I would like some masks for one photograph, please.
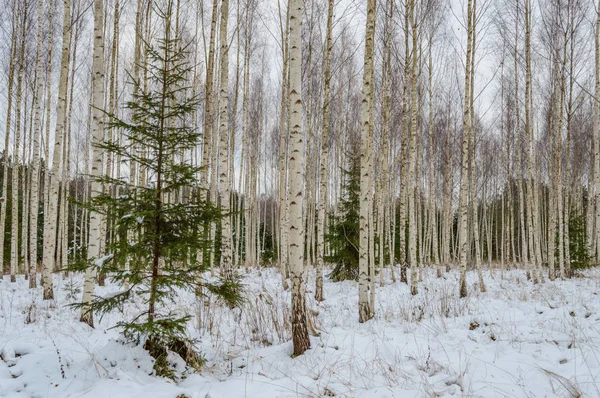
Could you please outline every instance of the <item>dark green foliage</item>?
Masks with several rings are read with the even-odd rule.
[[[105,257],[87,265],[98,267],[98,274],[106,274],[123,289],[108,296],[94,298],[89,309],[102,315],[110,311],[122,309],[126,302],[144,303],[139,313],[118,323],[126,338],[138,342],[146,342],[146,346],[155,358],[155,369],[159,375],[174,377],[165,366],[166,349],[184,352],[183,359],[193,366],[199,364],[198,356],[191,351],[192,343],[188,338],[186,328],[191,316],[187,310],[170,311],[168,304],[176,301],[181,291],[193,291],[216,295],[232,307],[240,304],[242,287],[237,279],[212,283],[199,279],[206,266],[195,261],[197,251],[205,249],[209,244],[199,227],[217,221],[221,215],[213,204],[208,201],[197,180],[200,170],[186,157],[180,155],[197,147],[201,134],[193,127],[192,116],[199,103],[199,97],[189,95],[193,91],[187,85],[193,70],[188,61],[190,43],[182,45],[179,38],[172,38],[170,1],[165,11],[155,10],[162,20],[165,36],[157,40],[155,45],[146,44],[148,57],[147,63],[140,65],[150,81],[145,92],[145,85],[132,79],[133,97],[126,105],[130,115],[130,120],[119,119],[116,115],[108,114],[108,126],[117,130],[122,140],[104,142],[101,146],[105,151],[119,156],[128,164],[136,164],[144,168],[151,181],[145,186],[132,186],[127,179],[119,180],[101,176],[96,181],[112,189],[105,189],[87,206],[94,211],[110,216],[115,238],[108,243]],[[197,289],[199,282],[204,289]]]
[[[340,216],[330,216],[329,232],[324,236],[329,244],[331,254],[325,257],[325,261],[336,265],[328,277],[333,281],[354,280],[358,279],[359,253],[359,247],[360,181],[360,157],[358,151],[354,150],[350,159],[350,166],[349,170],[343,170],[344,181],[343,194],[339,204],[340,208]]]
[[[591,257],[589,254],[586,239],[586,222],[584,214],[570,217],[569,222],[569,246],[571,261],[571,269],[577,269],[586,268],[592,266]]]
[[[268,227],[264,221],[260,225],[260,232],[261,240],[264,235],[264,249],[261,251],[260,256],[261,264],[266,265],[270,265],[276,262],[277,258],[277,251],[275,245],[273,234],[269,227]]]
[[[9,156],[8,160],[9,162],[8,169],[7,190],[6,194],[0,195],[0,206],[6,206],[5,237],[3,244],[4,246],[4,256],[0,270],[4,274],[9,274],[10,270],[12,231],[12,217],[13,195],[12,187],[13,159]],[[23,236],[22,232],[23,230],[22,222],[23,212],[23,205],[25,202],[24,191],[22,187],[24,183],[23,179],[24,175],[30,174],[30,170],[26,165],[20,164],[17,177],[19,182],[18,197],[18,220],[19,230],[18,243],[17,248],[21,248]],[[0,170],[3,170],[4,154],[0,158]],[[19,265],[23,261],[21,250],[19,250]],[[0,186],[2,186],[4,176],[0,177]],[[41,241],[38,247],[42,248]],[[41,259],[41,254],[38,254],[39,259]]]
[[[155,337],[149,339],[145,342],[144,347],[150,354],[155,359],[154,368],[159,375],[163,375],[172,379],[176,379],[176,375],[168,361],[168,351],[176,352],[188,365],[192,366],[195,370],[199,371],[204,363],[206,359],[191,349],[191,342],[186,340],[176,339],[165,341]]]

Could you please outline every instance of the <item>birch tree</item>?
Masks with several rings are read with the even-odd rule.
[[[302,213],[304,196],[304,135],[302,118],[303,112],[302,89],[302,42],[301,37],[304,0],[289,0],[288,7],[290,11],[289,34],[290,39],[289,56],[290,79],[289,86],[290,131],[289,136],[290,144],[288,161],[289,165],[288,210],[289,218],[289,257],[292,298],[292,320],[293,352],[294,356],[300,355],[310,348],[306,314],[304,269],[304,222]]]
[[[372,318],[373,312],[369,298],[369,286],[370,282],[369,261],[369,237],[372,232],[369,226],[369,219],[372,208],[372,191],[371,187],[372,161],[371,145],[373,140],[373,110],[372,87],[373,77],[376,0],[369,0],[367,4],[367,11],[365,43],[361,114],[361,153],[360,194],[359,237],[359,301],[358,306],[359,322],[363,323]]]
[[[213,76],[214,70],[214,50],[215,44],[218,3],[218,0],[213,0],[211,16],[210,35],[208,52],[206,56],[207,58],[207,63],[205,89],[203,137],[202,168],[200,174],[200,183],[202,189],[208,189],[208,180],[210,161],[210,156],[212,148],[212,127],[213,123],[212,104],[212,100],[214,80]],[[201,249],[197,253],[197,257],[196,262],[203,263],[203,254]],[[204,235],[208,233],[208,229],[205,225]],[[208,190],[206,195],[209,195]]]
[[[92,165],[91,174],[92,178],[90,196],[92,201],[104,192],[104,187],[99,178],[103,173],[104,161],[103,152],[101,146],[104,140],[104,124],[102,107],[104,103],[104,30],[103,0],[94,0],[94,22],[92,78]],[[88,259],[90,263],[86,269],[83,293],[83,303],[80,320],[93,327],[93,314],[86,305],[93,299],[97,264],[102,261],[101,256],[105,237],[103,231],[104,216],[99,212],[91,210],[89,224]]]
[[[21,10],[22,15],[20,41],[17,74],[17,81],[15,105],[15,118],[14,141],[12,160],[11,185],[12,187],[11,231],[11,255],[10,268],[11,282],[16,282],[16,273],[18,272],[19,256],[18,242],[19,234],[19,191],[18,187],[19,183],[19,152],[21,132],[21,127],[23,116],[21,113],[22,106],[23,82],[25,55],[25,39],[27,22],[28,6],[28,2],[23,2]]]
[[[225,278],[231,280],[233,277],[231,223],[231,218],[229,214],[230,206],[229,155],[228,93],[229,70],[227,29],[229,13],[229,0],[223,0],[221,4],[220,45],[220,86],[219,145],[219,158],[220,162],[219,171],[219,186],[221,193],[221,208],[224,214],[222,221],[221,250],[221,268]]]
[[[8,68],[7,97],[7,102],[5,132],[5,139],[3,163],[2,201],[0,205],[0,269],[4,275],[4,244],[6,237],[5,233],[7,208],[8,204],[8,181],[9,159],[8,155],[9,151],[10,135],[12,116],[13,95],[15,68],[16,70],[15,60],[17,52],[17,22],[16,1],[13,7],[10,54]]]
[[[289,89],[289,48],[290,30],[289,26],[290,22],[291,13],[289,0],[284,23],[281,8],[281,0],[278,0],[279,19],[281,35],[282,62],[283,62],[282,72],[280,118],[279,167],[279,228],[280,232],[279,243],[279,261],[282,274],[283,287],[287,290],[287,280],[289,272],[289,257],[288,253],[289,245],[288,237],[289,233],[288,202],[287,194],[288,176],[286,159],[287,149],[287,143],[285,131],[286,127],[286,120],[288,116],[288,107],[290,103],[288,99]]]
[[[41,109],[43,97],[44,82],[42,78],[42,52],[43,28],[44,0],[38,0],[37,37],[36,62],[36,73],[37,77],[35,89],[35,101],[33,135],[33,156],[31,176],[31,196],[29,210],[30,215],[29,260],[29,287],[34,289],[37,285],[36,273],[37,257],[37,246],[38,242],[37,238],[39,206],[40,149],[40,142],[43,127],[41,117]]]
[[[323,290],[324,237],[326,214],[326,204],[329,191],[329,147],[330,101],[331,97],[330,93],[331,79],[331,56],[333,44],[332,35],[332,31],[334,7],[334,0],[329,0],[328,4],[327,25],[327,32],[325,54],[324,87],[322,129],[320,159],[319,182],[320,183],[317,216],[317,269],[315,293],[315,299],[318,301],[324,301]]]
[[[410,90],[411,94],[410,133],[408,137],[409,144],[408,155],[407,185],[408,205],[408,257],[411,270],[411,279],[410,284],[412,296],[418,294],[417,285],[417,268],[418,266],[416,240],[420,230],[417,225],[415,218],[418,211],[415,201],[415,179],[419,177],[416,171],[417,163],[417,114],[420,102],[417,98],[417,80],[418,72],[417,39],[417,31],[416,10],[415,0],[411,0],[409,5],[412,36],[412,41],[411,70],[410,81],[411,85]]]
[[[531,29],[531,0],[525,0],[524,14],[525,22],[525,65],[526,69],[525,76],[525,125],[527,169],[527,179],[528,183],[527,192],[527,219],[529,232],[528,237],[529,250],[531,258],[530,271],[534,283],[538,283],[538,267],[541,262],[540,236],[538,204],[536,192],[537,192],[537,185],[535,179],[535,152],[533,149],[534,142],[532,112],[532,94]]]
[[[50,177],[50,185],[48,195],[48,212],[44,216],[43,264],[43,274],[42,274],[44,290],[43,296],[44,300],[53,300],[54,296],[52,281],[52,273],[55,265],[56,233],[56,227],[57,211],[59,195],[59,181],[58,177],[62,153],[62,142],[65,130],[67,83],[68,83],[71,37],[70,33],[71,25],[71,0],[63,0],[63,21],[61,66],[58,93],[58,101],[56,111],[57,122],[56,122],[53,154],[52,169]]]
[[[599,0],[596,9],[596,22],[594,36],[595,62],[594,70],[595,82],[595,93],[593,101],[594,122],[593,127],[593,143],[594,157],[593,159],[594,165],[593,169],[594,173],[595,199],[595,228],[594,232],[595,240],[591,249],[596,249],[589,252],[595,257],[596,262],[600,261],[600,130],[600,41],[600,0]],[[591,224],[592,220],[587,220]],[[587,205],[592,206],[591,203]]]
[[[468,248],[467,219],[469,206],[468,199],[469,146],[470,128],[471,121],[470,116],[471,91],[470,87],[471,83],[471,69],[472,65],[471,60],[473,45],[473,21],[474,17],[473,8],[473,0],[468,0],[467,7],[467,43],[465,69],[465,80],[462,127],[462,139],[461,154],[462,158],[459,207],[459,240],[460,270],[459,297],[466,297],[468,293],[467,291],[466,276],[468,256]]]

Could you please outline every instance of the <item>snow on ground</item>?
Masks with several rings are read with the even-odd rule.
[[[317,306],[311,296],[315,273],[309,276],[309,318],[321,335],[311,337],[311,350],[296,359],[291,357],[288,293],[282,291],[280,275],[274,269],[252,270],[245,278],[247,301],[243,309],[230,310],[213,301],[202,306],[202,329],[190,324],[191,337],[199,339],[198,347],[207,361],[200,374],[186,374],[179,383],[152,375],[152,360],[141,347],[123,343],[117,330],[111,328],[122,316],[117,312],[108,314],[92,329],[78,322],[78,311],[68,306],[80,297],[82,277],[55,278],[56,302],[51,306],[41,300],[41,289],[29,290],[23,278],[13,285],[6,280],[0,282],[0,397],[173,397],[223,398],[248,397],[452,397],[567,397],[571,396],[600,397],[600,269],[586,271],[583,278],[532,285],[521,271],[486,273],[487,293],[478,293],[475,274],[469,275],[470,298],[458,299],[457,276],[455,270],[440,280],[428,271],[419,287],[419,296],[411,296],[408,287],[398,282],[377,289],[375,318],[363,325],[357,322],[357,283],[325,283],[326,301]],[[182,293],[175,309],[195,312],[197,307],[192,293]],[[117,291],[116,285],[98,288],[98,295]]]

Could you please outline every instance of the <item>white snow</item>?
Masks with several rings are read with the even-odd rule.
[[[207,361],[200,374],[185,372],[179,358],[171,358],[183,380],[177,382],[153,376],[152,359],[142,347],[122,342],[117,330],[109,328],[123,317],[118,311],[108,314],[92,329],[77,321],[80,313],[67,305],[73,300],[72,289],[82,287],[81,276],[64,279],[55,275],[56,300],[53,304],[41,301],[41,289],[28,290],[26,281],[20,277],[15,285],[5,279],[0,284],[0,397],[196,397],[200,398],[261,397],[311,397],[326,396],[349,397],[567,397],[571,396],[600,397],[600,269],[585,271],[585,277],[534,285],[519,271],[485,273],[488,293],[478,293],[475,275],[469,275],[470,298],[458,299],[457,276],[455,270],[438,280],[432,271],[426,272],[417,296],[411,296],[407,286],[397,282],[377,289],[374,319],[364,324],[357,322],[357,286],[355,282],[325,283],[326,302],[318,304],[311,298],[315,272],[310,271],[308,300],[309,317],[321,334],[310,338],[312,348],[302,356],[291,358],[292,347],[289,320],[289,292],[282,292],[280,275],[272,268],[245,274],[247,301],[242,310],[232,310],[214,301],[202,303],[202,329],[198,331],[196,318],[190,323],[190,335],[199,340],[198,348]],[[197,305],[192,293],[182,292],[173,311],[196,311]],[[107,296],[121,289],[117,286],[98,287],[95,294]],[[131,315],[141,303],[132,303],[123,310]]]
[[[113,256],[114,255],[110,254],[97,259],[94,263],[95,266],[100,268],[104,266],[105,263],[113,258]]]

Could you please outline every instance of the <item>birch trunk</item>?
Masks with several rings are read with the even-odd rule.
[[[389,150],[391,94],[391,53],[393,14],[394,1],[388,0],[386,7],[387,16],[386,23],[386,30],[383,74],[382,78],[383,96],[382,110],[383,148],[380,153],[380,191],[379,200],[378,221],[380,245],[380,285],[384,286],[385,246],[385,241],[388,240],[386,234],[386,225],[391,234],[390,220],[385,217],[388,200],[390,196],[389,167]],[[394,246],[388,243],[390,254],[390,266],[393,282],[395,282],[393,254]],[[388,217],[390,212],[388,208]]]
[[[290,11],[289,35],[290,39],[290,81],[289,85],[290,117],[289,183],[288,198],[288,209],[290,226],[289,235],[289,253],[290,273],[292,288],[292,320],[293,352],[294,356],[300,355],[310,348],[306,315],[304,269],[304,222],[302,213],[304,190],[304,132],[302,126],[303,103],[302,98],[302,44],[301,35],[304,0],[289,0],[288,7]]]
[[[19,223],[18,219],[19,211],[19,154],[22,114],[21,116],[23,73],[24,67],[25,45],[25,38],[27,22],[28,4],[24,2],[22,12],[23,12],[21,38],[18,64],[16,96],[14,142],[12,160],[11,185],[12,198],[11,223],[11,259],[10,266],[11,282],[16,282],[16,273],[18,272],[19,254],[18,242],[19,232]]]
[[[31,195],[29,211],[30,217],[29,260],[29,287],[34,289],[37,285],[36,275],[37,255],[37,231],[39,208],[39,185],[40,163],[40,139],[42,135],[41,107],[43,97],[44,81],[42,78],[42,58],[43,22],[44,0],[38,0],[38,21],[36,60],[36,73],[37,77],[35,91],[35,101],[33,133],[33,153],[31,177]]]
[[[104,140],[104,124],[102,108],[104,103],[104,43],[103,28],[104,24],[103,5],[103,0],[94,0],[94,24],[93,59],[92,70],[93,74],[92,87],[92,159],[90,200],[92,201],[103,192],[104,186],[97,179],[103,175],[103,151],[99,146]],[[90,263],[86,269],[82,301],[83,305],[79,320],[93,327],[93,314],[86,305],[90,303],[93,298],[95,285],[96,269],[101,260],[103,245],[102,225],[105,221],[101,213],[91,210],[89,223],[90,227],[88,246],[88,259]]]
[[[376,0],[368,0],[365,40],[365,47],[363,77],[361,115],[361,142],[360,167],[361,171],[360,178],[360,210],[359,223],[360,227],[359,238],[359,301],[358,306],[359,322],[363,323],[370,319],[373,315],[368,293],[370,281],[369,274],[369,238],[370,234],[369,219],[371,211],[372,192],[371,185],[372,161],[371,144],[373,140],[373,109],[372,88],[375,26]]]
[[[280,120],[279,165],[279,219],[280,241],[280,266],[282,274],[282,281],[284,289],[287,290],[288,286],[287,279],[289,276],[289,258],[288,254],[289,244],[288,240],[289,228],[289,222],[288,201],[287,194],[288,190],[286,154],[287,150],[286,129],[286,121],[289,103],[287,98],[289,90],[289,39],[290,32],[289,29],[291,14],[290,4],[288,1],[285,24],[285,30],[282,25],[281,10],[280,13],[280,23],[283,63]]]
[[[557,97],[557,105],[555,110],[557,115],[556,144],[555,165],[555,189],[557,216],[556,221],[558,229],[559,261],[560,276],[563,280],[566,276],[565,272],[564,255],[564,226],[563,222],[564,210],[563,185],[562,145],[562,133],[564,121],[564,114],[563,112],[565,100],[565,79],[567,56],[567,46],[568,42],[565,31],[563,51],[561,63],[559,71],[560,77],[559,95]],[[554,280],[554,267],[551,267],[549,271],[551,275],[549,279]],[[555,253],[549,253],[551,258]],[[550,240],[555,239],[551,235]]]
[[[245,38],[244,53],[244,74],[243,87],[242,110],[242,149],[240,159],[241,168],[239,174],[239,191],[242,192],[243,188],[245,194],[243,199],[240,198],[238,209],[240,210],[240,216],[238,220],[237,230],[241,229],[240,228],[242,213],[245,220],[245,238],[242,242],[240,230],[239,251],[242,252],[242,243],[245,243],[245,266],[247,270],[250,264],[248,236],[250,221],[249,210],[248,178],[247,174],[249,167],[248,159],[250,155],[249,146],[249,109],[250,77],[250,52],[251,36],[248,31]],[[248,16],[246,15],[246,26],[248,30]],[[242,212],[242,207],[245,210]]]
[[[436,209],[436,204],[434,166],[434,144],[433,125],[434,121],[433,116],[433,58],[432,54],[433,38],[433,32],[431,32],[428,43],[428,97],[429,101],[428,118],[429,163],[429,207],[428,211],[429,215],[429,224],[428,226],[431,243],[430,256],[430,264],[434,265],[438,270],[437,274],[440,278],[440,270],[437,266],[439,261],[438,252],[438,239],[437,232]]]
[[[227,31],[229,11],[229,0],[223,0],[221,4],[220,43],[220,84],[219,147],[219,186],[221,193],[221,208],[224,215],[222,219],[221,254],[221,270],[225,279],[232,280],[233,276],[231,237],[230,194],[229,163],[228,165],[229,145],[228,85],[229,79],[229,65]]]
[[[558,108],[559,104],[557,88],[553,86],[553,93],[551,99],[555,100],[550,106],[550,119],[549,132],[550,136],[549,145],[550,145],[549,180],[548,231],[548,254],[549,280],[555,280],[555,251],[557,219],[556,211],[558,207],[557,200],[557,191],[558,163],[556,158],[558,156],[558,128],[554,128],[557,126],[558,113],[563,111]],[[555,51],[552,69],[551,83],[555,86],[558,72],[558,51]]]
[[[317,223],[317,263],[316,276],[315,299],[318,301],[324,301],[323,290],[324,241],[326,213],[326,203],[328,199],[329,175],[329,126],[330,120],[329,113],[331,70],[331,56],[333,44],[332,36],[334,4],[334,0],[328,0],[327,28],[327,33],[325,55],[324,88],[322,128],[319,180],[320,185],[319,190],[319,198],[317,204],[318,208],[317,213],[318,218]]]
[[[68,82],[69,86],[67,98],[68,98],[68,104],[66,109],[65,130],[63,144],[63,153],[61,167],[61,178],[62,184],[60,192],[59,207],[59,232],[58,230],[59,243],[57,249],[57,261],[58,267],[63,271],[63,275],[67,277],[68,257],[68,214],[69,208],[68,199],[70,172],[70,150],[71,134],[72,130],[74,93],[77,59],[77,51],[81,28],[81,24],[77,22],[71,32],[73,45],[71,62],[71,70],[70,77]]]
[[[240,41],[240,30],[237,28],[236,37],[237,46],[236,53],[236,58],[234,92],[234,98],[232,110],[231,131],[230,146],[228,150],[229,155],[228,160],[228,178],[229,182],[228,186],[230,190],[230,222],[230,231],[231,263],[233,268],[237,267],[238,263],[237,258],[237,243],[235,238],[239,238],[237,234],[239,229],[235,229],[235,221],[239,219],[237,215],[237,204],[235,192],[235,175],[234,168],[236,147],[235,140],[237,125],[237,114],[239,94],[240,66],[240,52],[241,48]],[[237,24],[241,24],[240,5],[238,1],[237,8]],[[240,193],[238,190],[238,199]]]
[[[45,126],[44,157],[45,163],[44,178],[43,209],[44,221],[49,212],[50,172],[50,146],[51,114],[52,110],[51,101],[52,96],[51,92],[52,88],[52,77],[53,44],[54,26],[54,0],[50,0],[50,7],[49,24],[50,28],[49,35],[48,52],[46,70],[46,117]],[[42,273],[41,284],[44,284],[43,264],[42,266]],[[42,234],[42,239],[45,237]]]
[[[447,112],[446,134],[445,159],[443,193],[443,202],[442,239],[442,260],[445,264],[447,273],[450,269],[452,238],[452,215],[453,189],[453,165],[452,144],[451,135],[452,135],[450,123],[450,112],[448,108]],[[448,100],[448,107],[449,109],[450,103]]]
[[[22,195],[23,199],[21,220],[22,230],[21,248],[22,258],[22,271],[25,275],[25,279],[29,280],[29,268],[30,264],[29,259],[29,218],[31,182],[31,175],[32,167],[21,167]],[[33,134],[33,120],[35,113],[34,109],[36,105],[37,98],[35,90],[38,81],[37,68],[34,73],[34,77],[32,87],[32,95],[28,126],[23,130],[27,132],[27,137],[24,137],[22,157],[24,165],[32,165],[32,153],[31,153]],[[26,109],[25,114],[28,114]]]
[[[205,109],[203,131],[203,144],[202,167],[200,174],[200,184],[202,189],[208,189],[208,174],[211,163],[210,159],[212,147],[212,131],[213,117],[212,112],[213,88],[214,80],[213,78],[215,58],[214,54],[218,4],[218,0],[213,0],[209,45],[205,87],[205,99],[204,103]],[[198,250],[196,260],[199,264],[203,264],[203,250]],[[206,190],[206,198],[208,201],[210,192]],[[205,225],[204,235],[208,233],[208,229]],[[198,274],[198,285],[200,279]]]
[[[7,101],[7,109],[5,129],[5,140],[3,162],[2,200],[0,204],[0,272],[4,275],[4,250],[6,218],[6,210],[8,203],[8,191],[7,193],[8,183],[9,157],[8,157],[12,116],[13,91],[15,67],[15,59],[17,52],[17,13],[14,12],[12,24],[11,46],[8,69],[9,68],[8,78]]]
[[[401,282],[408,283],[407,274],[406,243],[406,218],[407,206],[406,201],[408,196],[407,192],[408,182],[408,172],[407,174],[409,151],[407,148],[410,144],[409,137],[410,135],[408,123],[408,84],[410,68],[409,27],[410,1],[405,1],[404,26],[405,51],[404,64],[403,85],[402,100],[402,127],[401,164],[400,189],[399,218],[399,259],[401,266],[400,278]]]
[[[595,40],[595,97],[593,102],[594,122],[593,126],[594,174],[595,198],[595,225],[594,234],[595,240],[589,253],[596,259],[597,264],[600,260],[600,130],[599,132],[600,124],[600,0],[598,0],[595,32],[594,36]],[[593,202],[588,199],[588,206],[593,206]],[[588,219],[588,223],[592,225],[592,220]]]
[[[467,9],[467,24],[468,32],[465,71],[465,82],[463,112],[462,129],[462,149],[461,151],[462,157],[459,208],[459,248],[460,270],[459,295],[462,298],[468,295],[467,289],[466,276],[468,256],[468,249],[467,220],[469,204],[468,203],[468,184],[469,162],[469,135],[471,121],[470,116],[471,72],[471,57],[473,45],[473,0],[468,0]]]
[[[519,92],[519,78],[518,61],[519,57],[518,50],[518,44],[519,32],[517,23],[515,27],[514,49],[513,58],[514,63],[515,99],[515,132],[517,139],[517,143],[516,147],[518,163],[518,185],[517,183],[519,206],[519,215],[521,246],[521,253],[520,260],[523,265],[527,265],[529,261],[525,222],[525,209],[526,205],[524,195],[524,190],[523,186],[525,177],[523,171],[523,161],[521,139],[520,119]],[[517,0],[516,5],[516,16],[518,21],[519,15],[519,3]]]
[[[478,200],[477,196],[476,161],[476,148],[474,98],[474,76],[475,68],[476,32],[477,10],[477,1],[473,0],[473,6],[472,13],[473,13],[471,30],[472,30],[471,56],[470,87],[470,96],[469,100],[470,114],[470,122],[469,129],[470,133],[471,171],[472,175],[471,190],[471,197],[473,213],[473,226],[475,253],[475,265],[478,276],[480,291],[485,293],[486,289],[481,269],[482,255],[482,251],[480,247],[479,230]],[[484,196],[483,201],[486,201]]]
[[[525,0],[525,39],[526,61],[525,114],[525,125],[527,160],[527,177],[528,181],[527,198],[527,203],[528,207],[527,216],[529,227],[528,242],[529,240],[529,250],[531,255],[532,263],[529,268],[535,284],[538,280],[538,266],[541,260],[541,256],[538,221],[539,215],[537,203],[537,185],[534,178],[535,156],[535,151],[531,148],[534,143],[533,136],[533,130],[531,112],[531,96],[532,91],[531,64],[531,4],[530,0]]]
[[[57,113],[57,119],[55,131],[55,137],[52,166],[52,171],[49,177],[50,183],[48,195],[48,212],[44,218],[43,263],[44,300],[53,300],[52,274],[55,263],[56,235],[56,228],[59,187],[59,180],[58,178],[62,152],[62,144],[65,128],[67,90],[69,70],[69,64],[71,40],[70,29],[71,31],[71,0],[63,0],[63,22],[61,66],[58,95]]]
[[[418,278],[418,266],[416,240],[419,230],[416,224],[416,211],[415,196],[418,189],[415,185],[417,156],[417,114],[418,110],[417,87],[417,71],[418,65],[417,48],[417,28],[415,0],[410,0],[410,14],[412,37],[412,55],[411,59],[412,63],[411,74],[411,120],[410,124],[408,168],[406,184],[408,199],[408,255],[411,272],[410,279],[411,294],[415,296],[418,292],[417,286]]]
[[[571,197],[577,197],[580,188],[575,188],[575,194],[572,195],[571,173],[572,173],[571,138],[572,128],[572,119],[574,108],[573,92],[574,84],[574,65],[575,61],[574,52],[575,45],[574,32],[572,29],[569,43],[570,47],[569,68],[568,74],[569,78],[569,95],[566,115],[567,119],[566,124],[567,137],[566,146],[566,163],[564,173],[564,183],[565,187],[564,196],[564,215],[563,219],[564,237],[563,246],[564,244],[564,272],[566,277],[572,277],[571,266],[570,243],[570,234],[569,229],[571,210]]]

